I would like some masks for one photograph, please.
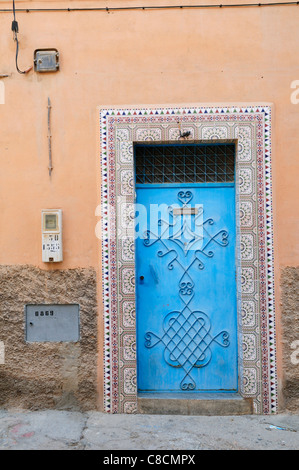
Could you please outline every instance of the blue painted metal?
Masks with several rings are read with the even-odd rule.
[[[237,330],[235,262],[235,198],[233,185],[198,185],[190,184],[190,188],[173,185],[146,185],[137,187],[137,203],[145,206],[148,211],[140,211],[138,219],[140,237],[136,239],[137,319],[137,382],[139,391],[173,392],[184,391],[237,391]],[[190,206],[197,210],[189,211]]]

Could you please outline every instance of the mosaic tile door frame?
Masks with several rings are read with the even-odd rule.
[[[244,397],[253,397],[254,413],[265,414],[276,412],[277,402],[277,386],[275,332],[273,236],[272,221],[271,142],[271,106],[260,106],[236,107],[190,107],[174,108],[170,107],[119,109],[100,109],[100,136],[102,189],[101,193],[102,213],[102,255],[104,334],[104,408],[107,413],[136,413],[137,395],[136,370],[135,286],[134,227],[134,172],[133,149],[134,142],[169,142],[178,141],[182,132],[189,132],[188,141],[197,142],[236,142],[236,188],[238,319],[239,361],[239,393]]]

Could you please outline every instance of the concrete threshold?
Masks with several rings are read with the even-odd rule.
[[[187,415],[213,416],[248,415],[253,413],[253,400],[249,398],[243,398],[237,393],[191,393],[178,394],[174,393],[139,393],[137,399],[137,412],[141,414]]]

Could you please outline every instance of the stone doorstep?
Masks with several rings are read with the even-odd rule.
[[[195,398],[195,394],[168,394],[143,393],[138,395],[137,400],[137,413],[142,414],[180,415],[217,416],[244,415],[253,414],[253,400],[250,398],[244,398],[237,394],[223,393],[203,394],[199,397]]]

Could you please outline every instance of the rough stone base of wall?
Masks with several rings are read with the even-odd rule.
[[[282,316],[283,338],[283,359],[284,381],[283,394],[285,405],[285,410],[299,412],[299,267],[288,267],[283,270],[281,278],[282,298]]]
[[[4,364],[0,364],[0,408],[7,408],[15,407],[34,410],[51,408],[56,409],[81,410],[95,409],[97,404],[97,321],[96,272],[92,269],[78,269],[46,271],[30,266],[0,266],[0,340],[5,344],[5,359]],[[80,342],[52,342],[26,343],[25,338],[25,322],[24,305],[29,304],[68,304],[75,303],[80,305]]]

